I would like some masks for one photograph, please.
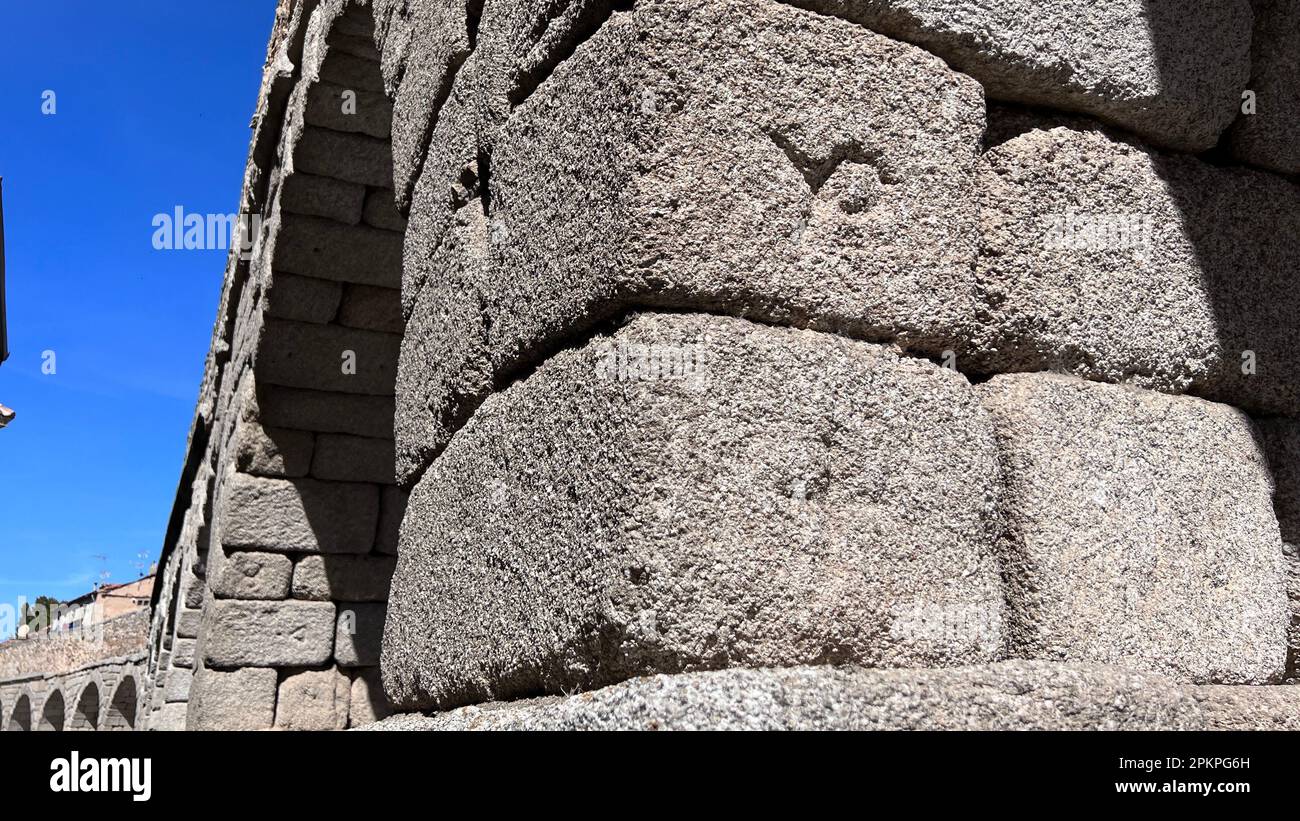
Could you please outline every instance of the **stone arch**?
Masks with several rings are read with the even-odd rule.
[[[94,675],[83,685],[75,702],[71,716],[68,722],[68,730],[98,730],[100,725],[102,694],[104,690],[104,683],[100,676]]]
[[[30,693],[25,687],[16,700],[5,729],[12,731],[30,731],[32,727],[32,712],[31,708],[32,698]]]
[[[44,731],[61,731],[65,729],[65,711],[66,707],[64,695],[61,689],[55,688],[47,695],[43,704],[37,729]]]
[[[101,725],[103,730],[133,730],[136,725],[139,691],[135,673],[131,672],[122,676],[116,686]]]

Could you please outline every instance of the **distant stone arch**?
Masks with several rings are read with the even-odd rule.
[[[102,685],[102,681],[96,678],[92,678],[83,687],[74,707],[72,715],[68,725],[68,730],[97,730],[99,725]]]
[[[65,700],[61,690],[55,689],[46,697],[37,729],[43,731],[62,731],[65,727]]]
[[[131,730],[135,728],[138,702],[138,688],[135,676],[131,673],[122,677],[115,689],[102,724],[103,730]]]
[[[32,730],[31,709],[31,696],[25,692],[20,695],[16,701],[6,729],[10,731],[28,731]]]

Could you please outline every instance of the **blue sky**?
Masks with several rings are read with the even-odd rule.
[[[0,604],[47,594],[66,599],[88,590],[104,571],[116,583],[136,578],[140,553],[153,560],[161,547],[219,297],[226,252],[218,250],[155,251],[152,218],[180,206],[188,212],[227,213],[237,210],[252,117],[275,0],[85,2],[80,0],[7,1],[0,13],[0,174],[4,184],[10,359],[0,367],[0,402],[17,411],[16,421],[0,433]],[[43,94],[55,92],[56,114],[42,113]],[[46,351],[54,351],[55,374],[41,373]]]

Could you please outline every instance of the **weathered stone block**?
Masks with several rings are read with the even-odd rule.
[[[322,217],[353,226],[361,220],[366,192],[365,186],[332,178],[300,173],[289,174],[283,181],[280,197],[281,208],[285,211],[302,215]]]
[[[196,643],[196,639],[177,639],[174,643],[172,655],[172,664],[177,667],[189,669],[194,667],[194,652]]]
[[[407,221],[396,208],[394,192],[390,189],[371,189],[366,197],[363,210],[363,221],[374,227],[390,231],[405,232],[407,225]]]
[[[430,467],[411,496],[404,521],[383,657],[385,684],[394,703],[408,710],[598,685],[650,672],[834,662],[887,666],[941,666],[989,661],[1001,654],[1002,593],[993,551],[999,472],[992,429],[964,376],[876,345],[820,333],[773,328],[732,318],[644,313],[613,336],[556,355],[526,379],[491,397]]]
[[[308,479],[288,481],[236,474],[228,479],[222,489],[221,543],[228,548],[253,548],[262,550],[337,553],[366,553],[372,548],[378,518],[379,490],[374,484],[324,482]]]
[[[338,605],[337,625],[334,650],[337,663],[342,667],[370,667],[379,665],[386,613],[386,605],[382,603],[343,603]]]
[[[349,715],[349,726],[358,727],[382,720],[391,714],[391,708],[383,691],[379,668],[371,667],[358,669],[354,673],[352,682]]]
[[[1254,31],[1252,43],[1252,70],[1250,80],[1244,87],[1254,93],[1254,113],[1240,116],[1232,132],[1232,152],[1239,161],[1284,174],[1300,174],[1300,101],[1300,61],[1297,57],[1297,45],[1300,41],[1300,3],[1295,0],[1250,0],[1254,13]]]
[[[333,649],[335,608],[329,602],[283,601],[272,602],[227,600],[215,600],[211,605],[204,646],[205,661],[212,666],[306,666],[322,664],[330,659]]]
[[[165,702],[170,703],[187,701],[190,696],[193,675],[190,669],[174,667],[167,673],[163,696]]]
[[[382,492],[379,528],[376,538],[375,552],[396,556],[400,535],[400,528],[407,504],[408,495],[405,490],[395,487],[385,487]]]
[[[176,615],[176,636],[180,638],[197,638],[202,620],[202,611],[197,609],[179,608]]]
[[[327,323],[333,320],[337,312],[342,298],[343,286],[340,282],[314,277],[305,277],[283,272],[275,272],[267,292],[266,311],[272,317],[316,323]]]
[[[187,704],[180,702],[165,704],[149,715],[148,726],[149,731],[177,732],[186,731]]]
[[[468,707],[434,715],[397,715],[368,729],[378,730],[1080,730],[1175,730],[1204,729],[1202,716],[1191,690],[1161,676],[1105,667],[1016,661],[948,670],[878,670],[823,666],[752,670],[743,669],[645,677],[563,699],[541,699]]]
[[[1250,71],[1252,14],[1248,0],[1195,0],[1191,2],[1152,2],[1148,0],[1079,0],[1051,3],[1021,0],[980,3],[967,0],[792,0],[795,4],[857,22],[893,38],[920,45],[981,82],[989,97],[1085,113],[1138,133],[1155,143],[1195,153],[1214,147],[1221,133],[1233,122]]]
[[[320,69],[319,75],[321,80],[346,88],[370,91],[384,91],[384,86],[382,76],[377,65],[373,61],[351,55],[341,51],[328,53]]]
[[[237,432],[236,465],[240,472],[263,476],[298,478],[306,475],[310,469],[315,437],[311,432],[280,428],[264,428],[253,422],[244,421],[239,424]]]
[[[293,153],[295,169],[302,172],[378,187],[391,187],[393,183],[392,152],[388,141],[357,134],[345,133],[328,129],[305,127]]]
[[[433,141],[446,160],[430,155],[416,192],[408,234],[405,292],[413,303],[423,280],[444,299],[468,292],[467,306],[429,307],[410,324],[414,334],[440,336],[434,347],[468,349],[462,357],[415,356],[404,370],[453,371],[426,381],[471,395],[435,391],[412,400],[431,419],[411,426],[435,434],[398,442],[406,462],[420,465],[446,441],[445,419],[457,405],[476,405],[497,376],[631,306],[690,307],[886,340],[936,354],[960,344],[974,315],[974,265],[977,232],[974,172],[984,126],[984,102],[978,85],[920,49],[888,39],[848,22],[760,0],[664,1],[614,15],[515,108],[492,146],[479,146],[477,163],[464,168],[462,139],[440,133],[457,121],[456,108],[443,107]],[[472,229],[461,244],[472,265],[430,263],[444,239],[449,203]],[[473,59],[458,72],[456,85],[475,85]],[[436,318],[449,312],[478,314],[442,328]],[[473,93],[453,88],[449,101],[469,99],[460,110],[473,112]],[[755,49],[759,40],[782,43],[779,49]]]
[[[279,687],[275,718],[276,729],[318,731],[343,729],[347,726],[351,684],[347,676],[337,669],[331,668],[325,670],[300,672],[286,677]]]
[[[223,548],[218,547],[213,550],[211,563],[210,584],[213,594],[220,598],[274,600],[287,598],[293,566],[292,560],[283,554],[236,551],[227,554]]]
[[[270,729],[274,724],[277,687],[277,674],[274,669],[251,667],[227,672],[204,668],[197,671],[188,710],[188,729],[195,730],[236,731]]]
[[[334,434],[321,434],[318,439],[311,472],[315,478],[328,480],[372,482],[378,484],[394,484],[394,442],[389,439],[377,439]]]
[[[1274,505],[1283,541],[1300,546],[1300,420],[1284,418],[1255,420],[1275,484]]]
[[[1134,384],[1168,392],[1189,391],[1231,404],[1278,413],[1300,413],[1300,327],[1291,319],[1300,313],[1300,291],[1290,285],[1300,265],[1300,188],[1269,173],[1214,167],[1194,157],[1161,154],[1100,132],[1059,128],[1032,130],[987,152],[982,193],[983,248],[978,267],[986,326],[974,349],[974,365],[986,371],[1065,370],[1087,378]]]
[[[307,276],[397,288],[401,280],[402,238],[400,234],[363,225],[347,226],[319,218],[284,214],[275,247],[274,262],[275,269]]]
[[[393,434],[395,400],[390,396],[371,396],[266,386],[259,390],[256,415],[266,425],[322,432],[346,433],[370,437],[391,438]]]
[[[390,582],[395,566],[395,559],[390,556],[336,556],[305,556],[294,566],[292,591],[295,598],[313,600],[348,602],[387,602]]]
[[[1199,683],[1268,683],[1280,680],[1285,662],[1287,617],[1280,536],[1271,505],[1271,481],[1248,419],[1234,408],[1201,400],[1047,374],[997,376],[978,389],[997,426],[1007,484],[1004,576],[1008,580],[1010,653],[1022,657],[1120,665],[1160,672]]]
[[[286,386],[336,392],[387,395],[394,392],[401,336],[357,328],[294,322],[270,318],[265,321],[254,367],[260,381]]]
[[[338,320],[344,326],[369,329],[388,333],[401,334],[404,330],[400,294],[399,290],[361,285],[349,285],[344,296]]]
[[[341,132],[358,133],[381,139],[388,139],[392,120],[392,104],[382,92],[370,92],[321,82],[314,84],[308,89],[304,118],[312,126],[326,128]]]

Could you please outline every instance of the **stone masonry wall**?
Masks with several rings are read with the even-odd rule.
[[[862,727],[1286,727],[1295,725],[1300,517],[1300,359],[1296,361],[1300,201],[1295,162],[1300,68],[1286,56],[1298,9],[1279,0],[1118,0],[1061,4],[891,0],[371,0],[284,0],[277,15],[245,182],[244,211],[263,218],[250,255],[233,254],[164,560],[148,660],[150,727],[329,729],[370,724],[391,728]]]

